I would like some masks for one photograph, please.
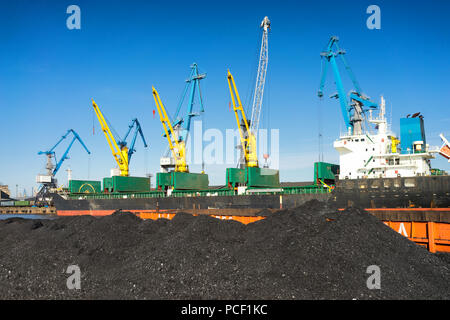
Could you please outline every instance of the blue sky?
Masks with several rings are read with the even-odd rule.
[[[90,99],[94,98],[118,132],[124,134],[131,119],[138,117],[150,146],[146,151],[139,140],[131,167],[132,176],[159,172],[159,159],[168,144],[161,136],[161,123],[151,115],[155,107],[150,86],[156,86],[166,107],[171,113],[175,109],[191,64],[194,60],[208,77],[201,83],[206,112],[203,117],[205,128],[235,129],[234,115],[228,110],[229,95],[225,73],[229,67],[235,77],[241,96],[246,100],[254,81],[261,36],[259,24],[266,14],[273,24],[269,38],[269,63],[262,122],[263,126],[280,129],[280,168],[282,181],[312,180],[312,162],[318,158],[318,125],[321,118],[325,161],[337,162],[338,156],[331,145],[344,125],[338,102],[327,98],[320,104],[317,95],[321,69],[319,55],[331,35],[339,35],[341,47],[347,50],[347,58],[364,92],[376,101],[384,94],[393,130],[399,134],[399,120],[403,115],[420,111],[424,115],[427,141],[430,145],[440,145],[439,132],[450,138],[450,63],[447,56],[450,49],[449,1],[195,1],[42,1],[19,1],[0,2],[0,131],[3,143],[0,160],[0,181],[15,190],[16,183],[29,194],[37,173],[43,172],[45,159],[36,152],[48,149],[71,127],[78,132],[92,153],[89,157],[79,144],[74,146],[58,175],[60,183],[66,183],[66,170],[70,165],[74,178],[100,179],[108,174],[115,163],[94,115]],[[81,9],[81,30],[68,30],[66,26],[66,7],[76,3]],[[366,7],[376,3],[381,9],[381,30],[369,30],[366,26]],[[206,168],[212,184],[224,184],[225,165],[213,165]],[[432,166],[450,170],[449,164],[438,155]],[[336,91],[330,76],[325,87],[325,97]],[[351,84],[345,79],[345,90],[351,90]],[[199,171],[199,166],[192,166],[191,171]],[[57,150],[61,156],[66,145]]]

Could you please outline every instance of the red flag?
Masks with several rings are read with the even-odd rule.
[[[153,108],[153,118],[155,118],[155,110]]]

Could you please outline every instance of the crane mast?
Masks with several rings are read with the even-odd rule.
[[[262,21],[260,26],[263,30],[262,40],[260,52],[258,68],[252,106],[252,112],[250,125],[250,129],[254,135],[257,135],[258,130],[264,91],[265,81],[267,72],[268,62],[268,33],[270,29],[270,21],[266,15]]]

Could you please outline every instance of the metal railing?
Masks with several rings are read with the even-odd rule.
[[[101,193],[79,194],[70,194],[68,197],[73,200],[82,199],[131,199],[154,198],[179,197],[191,197],[214,196],[239,196],[233,189],[209,189],[207,190],[175,190],[169,195],[161,191],[140,192],[124,193]],[[326,193],[329,191],[322,186],[311,185],[307,186],[300,186],[288,187],[278,188],[273,191],[268,190],[263,192],[252,192],[252,194],[263,195],[272,195],[295,194],[321,194]],[[246,192],[241,195],[248,195]]]

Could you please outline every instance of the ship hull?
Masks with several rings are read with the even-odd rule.
[[[337,183],[334,195],[333,201],[340,207],[358,206],[364,208],[450,208],[450,176],[420,176],[418,177],[363,179],[357,180],[342,180]]]
[[[243,212],[247,209],[277,209],[294,208],[314,199],[320,201],[329,203],[339,208],[354,206],[370,209],[383,208],[450,208],[450,176],[429,176],[425,177],[397,178],[387,178],[356,180],[346,180],[338,181],[334,190],[328,193],[320,193],[245,195],[211,196],[156,197],[150,198],[134,198],[129,195],[124,195],[122,199],[96,199],[84,198],[66,200],[59,197],[54,198],[55,205],[58,215],[108,215],[117,210],[136,212],[160,212],[187,210],[230,210],[235,209]]]
[[[329,201],[332,197],[331,193],[317,193],[319,194],[271,195],[244,195],[222,196],[177,197],[126,199],[88,199],[66,200],[59,198],[55,198],[54,200],[58,215],[78,215],[82,214],[99,215],[107,215],[119,210],[134,212],[157,212],[199,210],[225,210],[240,212],[246,216],[246,209],[254,209],[247,212],[256,212],[265,209],[274,209],[293,208],[301,205],[310,200]]]

